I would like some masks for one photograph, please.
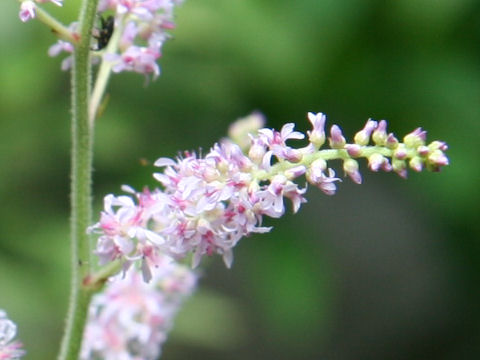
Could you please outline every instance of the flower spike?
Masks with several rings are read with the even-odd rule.
[[[359,185],[362,181],[358,159],[366,158],[371,171],[395,171],[400,177],[406,177],[408,166],[415,171],[427,170],[436,171],[449,164],[445,152],[448,146],[439,140],[426,145],[426,132],[418,128],[404,138],[401,144],[393,134],[387,134],[387,121],[368,120],[364,128],[356,134],[352,143],[348,143],[337,124],[332,126],[329,139],[330,148],[321,149],[325,142],[325,115],[321,113],[308,113],[308,117],[313,129],[307,132],[309,142],[307,146],[296,148],[289,143],[304,138],[304,134],[294,130],[294,124],[285,124],[280,131],[241,123],[252,119],[240,120],[233,128],[242,129],[249,125],[252,131],[249,135],[250,145],[245,146],[246,135],[241,135],[241,146],[228,139],[214,145],[203,158],[193,153],[185,153],[184,157],[175,159],[161,158],[154,163],[161,170],[153,176],[159,182],[160,188],[135,192],[128,187],[131,196],[106,195],[104,208],[99,221],[89,229],[99,235],[96,252],[102,263],[121,258],[127,263],[140,262],[145,274],[149,274],[148,268],[154,266],[159,254],[165,253],[175,258],[181,258],[193,253],[193,266],[197,266],[204,255],[220,254],[228,268],[233,262],[233,249],[240,239],[253,233],[269,232],[272,228],[261,226],[264,216],[275,218],[284,216],[287,199],[295,213],[305,201],[306,188],[299,184],[302,178],[328,195],[336,193],[336,183],[342,181],[328,163],[332,160],[342,160],[344,173]],[[369,145],[370,139],[375,144]]]

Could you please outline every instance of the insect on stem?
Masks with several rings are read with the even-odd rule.
[[[93,35],[93,36],[97,41],[97,48],[91,50],[95,51],[99,51],[103,49],[107,46],[110,39],[114,31],[114,23],[115,21],[113,16],[109,16],[106,18],[100,17],[101,24],[101,28],[96,30],[98,30],[98,35]]]

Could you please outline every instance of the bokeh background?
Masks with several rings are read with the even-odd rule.
[[[429,140],[447,140],[451,165],[439,173],[411,173],[407,182],[393,174],[371,174],[364,168],[364,184],[359,186],[346,179],[332,198],[311,187],[301,213],[266,222],[274,227],[273,232],[244,239],[236,248],[234,268],[226,271],[220,259],[213,259],[205,268],[199,291],[185,306],[163,351],[163,359],[314,359],[347,360],[372,359],[477,359],[480,355],[480,242],[479,232],[480,2],[476,0],[188,0],[177,12],[177,28],[164,49],[161,78],[147,86],[139,74],[122,74],[112,77],[109,104],[96,129],[94,189],[97,210],[105,193],[120,193],[120,185],[154,186],[151,162],[161,156],[175,156],[179,150],[207,148],[224,135],[231,121],[259,109],[268,117],[268,126],[278,128],[285,122],[295,122],[299,130],[307,130],[306,111],[326,112],[330,123],[339,123],[350,139],[369,117],[389,120],[389,129],[402,136],[420,125],[429,131]],[[39,22],[20,23],[17,1],[9,0],[0,4],[0,84],[0,305],[19,326],[19,335],[29,351],[28,359],[54,359],[67,306],[69,271],[68,267],[69,108],[69,76],[60,70],[60,58],[50,59],[45,52],[56,39]],[[67,0],[63,9],[44,5],[68,24],[76,17],[79,1]]]

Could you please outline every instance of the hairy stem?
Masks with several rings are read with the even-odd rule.
[[[71,166],[71,263],[72,269],[70,299],[65,331],[58,358],[60,360],[74,360],[78,359],[85,324],[91,297],[94,291],[82,288],[82,280],[89,274],[91,265],[89,237],[86,232],[91,219],[91,190],[93,127],[89,124],[88,110],[91,82],[90,47],[91,32],[94,24],[98,0],[83,0],[81,7],[79,21],[80,40],[75,47],[71,77],[72,93],[72,137]]]

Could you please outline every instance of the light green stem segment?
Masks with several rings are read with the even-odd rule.
[[[79,38],[78,34],[74,33],[53,17],[47,12],[38,6],[36,6],[35,10],[36,18],[40,21],[46,25],[51,28],[52,32],[53,32],[61,39],[69,42],[73,44],[77,44],[80,39]]]
[[[71,265],[72,269],[70,299],[65,331],[58,358],[60,360],[78,360],[84,328],[88,313],[88,308],[93,290],[82,287],[83,280],[90,272],[91,266],[89,237],[85,231],[91,222],[91,191],[93,128],[89,122],[88,111],[91,82],[90,47],[91,32],[95,21],[98,0],[82,0],[79,19],[79,27],[80,41],[76,44],[73,59],[71,84],[72,88],[72,132],[71,173]]]
[[[112,70],[112,62],[103,60],[99,68],[96,79],[90,102],[89,109],[89,116],[90,124],[93,128],[94,121],[98,114],[100,104],[105,92],[106,87],[108,83]],[[105,52],[113,54],[116,53],[120,39],[120,36],[123,31],[123,23],[119,23],[121,24],[116,24],[115,29],[109,41]]]
[[[261,181],[269,179],[274,175],[286,172],[285,171],[301,165],[308,167],[317,159],[322,159],[326,161],[333,160],[345,160],[351,158],[348,154],[347,150],[343,149],[323,149],[304,156],[301,162],[296,162],[282,161],[275,164],[269,171],[261,170],[255,173],[255,178]],[[360,158],[367,158],[375,152],[387,157],[392,157],[394,151],[386,147],[378,146],[364,146],[362,149]]]

